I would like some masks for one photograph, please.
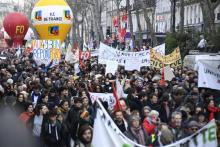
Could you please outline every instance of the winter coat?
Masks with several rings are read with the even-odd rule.
[[[169,111],[169,115],[167,115],[167,112],[164,104],[162,104],[159,114],[159,115],[161,122],[167,123],[168,124],[171,114],[172,113],[170,107],[168,106]]]
[[[77,137],[77,134],[79,126],[80,118],[80,114],[79,110],[78,110],[73,106],[72,106],[68,113],[66,121],[66,124],[70,134],[71,134],[72,139],[76,141]]]
[[[210,121],[215,118],[216,118],[215,115],[219,113],[220,109],[217,107],[208,106],[209,117],[209,121]]]
[[[54,124],[51,124],[49,121],[47,122],[42,125],[41,136],[42,139],[44,144],[47,146],[45,147],[61,147],[62,143],[62,138],[63,136],[62,131],[62,127],[60,123],[58,121]]]
[[[150,135],[154,133],[155,133],[155,131],[156,125],[151,123],[145,118],[143,122],[143,127],[148,134]]]
[[[151,109],[152,110],[156,110],[157,112],[161,112],[161,105],[158,103],[151,103],[151,101],[149,105]]]
[[[24,112],[20,114],[19,119],[20,120],[25,124],[26,124],[31,117],[32,115],[33,117],[34,113],[26,112]]]
[[[142,106],[141,108],[142,104],[139,99],[134,97],[135,96],[130,95],[130,97],[128,94],[127,98],[129,106],[131,111],[136,110],[138,110],[140,113],[142,109]]]
[[[138,140],[139,139],[135,136],[136,135],[132,133],[134,132],[132,132],[130,127],[128,127],[128,130],[124,132],[125,137],[126,136],[133,141],[137,143],[139,143]],[[145,129],[141,127],[141,129],[143,132],[146,144],[147,145],[149,141],[149,137],[148,133],[144,130]]]

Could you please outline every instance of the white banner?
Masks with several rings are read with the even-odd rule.
[[[93,104],[97,99],[103,100],[101,101],[106,102],[108,102],[108,106],[111,111],[114,107],[116,103],[116,101],[113,95],[113,93],[94,93],[90,92],[89,95],[90,93],[90,98]]]
[[[106,63],[106,69],[105,74],[112,73],[114,76],[118,68],[118,62],[116,61],[109,61],[107,62]]]
[[[165,56],[165,44],[166,43],[162,44],[153,48],[156,52],[162,54],[160,55]]]
[[[200,61],[198,64],[199,69],[198,72],[198,87],[204,87],[214,89],[220,90],[220,66],[216,67],[217,66],[212,66],[203,62]]]
[[[110,60],[115,61],[117,61],[119,65],[125,66],[127,60],[131,60],[136,61],[139,63],[140,63],[140,67],[143,66],[150,66],[150,52],[148,49],[147,51],[133,52],[120,51],[104,44],[102,43],[100,43],[99,53],[98,62],[101,64],[106,64],[106,62]],[[129,62],[128,64],[130,64]]]
[[[145,147],[132,141],[123,134],[118,128],[109,115],[103,107],[99,100],[97,100],[97,102],[99,106],[97,109],[97,113],[94,125],[92,144],[93,147]],[[179,147],[183,146],[196,147],[217,147],[217,142],[216,127],[215,120],[214,120],[210,122],[205,126],[194,134],[181,140],[169,145],[165,146],[166,147]]]
[[[136,60],[128,59],[127,61],[126,59],[125,70],[130,71],[136,70],[140,71],[140,69],[141,65],[140,67],[141,63],[140,64],[141,61],[140,60]]]
[[[173,72],[170,67],[171,66],[168,66],[164,67],[164,76],[165,80],[170,81],[175,77],[175,76]]]

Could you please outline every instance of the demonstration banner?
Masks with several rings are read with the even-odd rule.
[[[199,67],[198,74],[198,87],[204,87],[213,89],[220,90],[220,62],[218,67],[207,64],[201,61],[198,64],[198,69]]]
[[[145,51],[136,52],[132,52],[120,51],[104,44],[102,43],[100,43],[99,54],[98,60],[99,64],[106,64],[109,60],[113,61],[117,61],[119,65],[124,66],[127,64],[132,64],[127,60],[130,60],[135,61],[139,63],[140,67],[143,66],[150,66],[150,54],[149,50]],[[131,65],[127,65],[128,67],[133,66]]]
[[[153,49],[150,50],[151,56],[151,66],[155,67],[156,68],[162,68],[163,66],[163,62],[164,64],[164,66],[177,67],[182,65],[181,57],[180,52],[179,46],[178,48],[177,48],[170,54],[163,56],[158,52],[157,52]]]
[[[104,108],[99,100],[97,100],[97,102],[98,106],[95,120],[94,125],[92,144],[93,147],[145,147],[142,145],[140,145],[132,141],[123,134],[116,125]],[[164,147],[180,147],[184,146],[191,147],[217,147],[217,143],[216,128],[215,120],[213,120],[210,122],[205,126],[194,134],[190,136],[171,144]],[[160,146],[164,146],[161,144],[160,142]]]
[[[112,110],[114,107],[116,103],[115,96],[114,98],[113,93],[94,93],[90,92],[89,95],[90,93],[90,98],[92,103],[93,103],[98,99],[102,100],[103,102],[107,102],[110,110]]]
[[[47,65],[53,60],[53,65],[57,65],[61,59],[61,51],[60,46],[61,48],[61,44],[59,40],[33,40],[32,43],[32,49],[33,57],[35,61],[38,65],[44,64]]]
[[[114,76],[118,68],[118,62],[117,61],[113,61],[109,60],[111,61],[106,62],[105,75],[109,73],[112,73]]]
[[[156,53],[160,53],[160,55],[165,56],[165,44],[166,43],[162,44],[153,48]]]

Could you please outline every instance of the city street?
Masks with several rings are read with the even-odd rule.
[[[216,147],[220,145],[220,0],[72,0],[0,0],[0,147],[175,147]]]

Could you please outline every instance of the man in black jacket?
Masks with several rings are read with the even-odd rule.
[[[80,123],[79,125],[80,119],[80,114],[82,107],[82,99],[77,97],[77,98],[74,99],[74,104],[69,111],[67,117],[66,124],[67,122],[67,127],[69,131],[71,138],[71,142],[73,142],[74,140],[74,143],[77,139],[77,134],[78,130]]]
[[[41,132],[41,137],[45,146],[48,147],[63,147],[62,143],[63,141],[62,137],[63,138],[66,136],[63,133],[63,131],[61,123],[57,121],[57,115],[56,110],[53,110],[49,112],[48,117],[49,117],[48,121],[43,124]]]

